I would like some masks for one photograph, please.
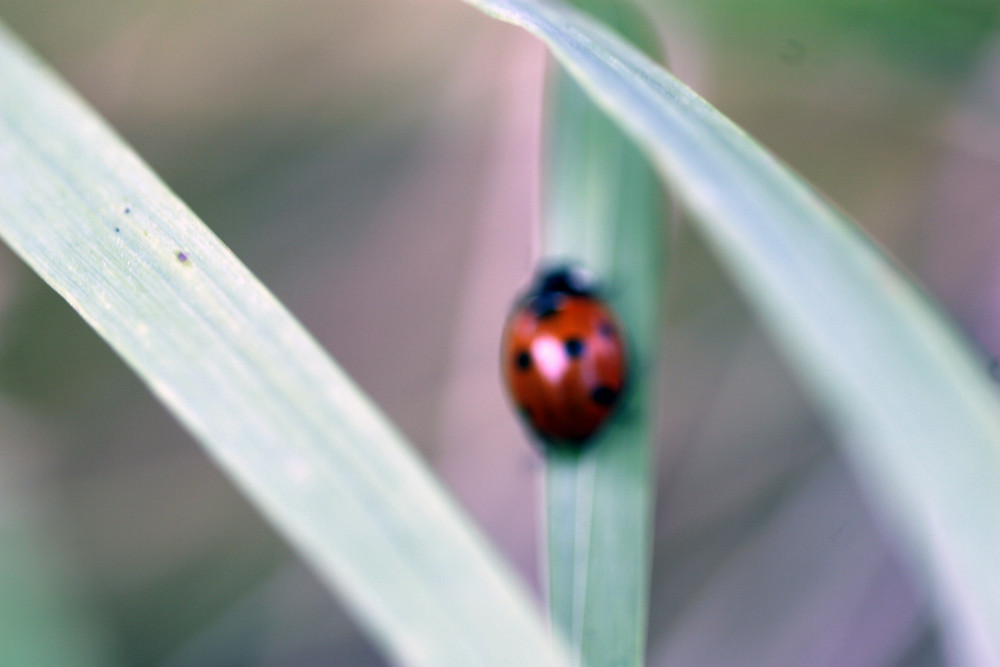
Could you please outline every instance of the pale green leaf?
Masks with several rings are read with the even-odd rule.
[[[0,28],[0,236],[89,322],[146,382],[274,525],[339,593],[396,659],[416,666],[555,665],[563,664],[527,594],[460,510],[448,498],[404,440],[302,328],[232,254],[85,105],[6,31]]]
[[[569,261],[593,270],[623,323],[629,347],[629,388],[617,415],[580,453],[549,454],[546,467],[548,556],[547,567],[551,614],[568,639],[578,662],[591,666],[644,664],[649,583],[654,479],[652,460],[656,427],[656,393],[653,386],[659,357],[664,268],[661,260],[667,231],[663,193],[651,164],[564,71],[553,67],[546,109],[548,138],[543,176],[546,186],[543,237],[543,260],[553,263]],[[655,49],[656,41],[638,14],[617,3],[591,2],[584,5],[633,40]]]
[[[972,664],[1000,664],[1000,496],[1000,407],[983,363],[930,301],[849,221],[736,126],[649,59],[577,11],[554,3],[522,0],[468,0],[472,5],[538,35],[595,99],[653,157],[727,267],[821,405],[840,428],[843,442],[881,515],[907,543],[915,564],[926,574],[938,601],[939,616],[953,636],[960,658]]]

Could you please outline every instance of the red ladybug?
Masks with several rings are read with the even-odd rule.
[[[579,447],[602,425],[613,411],[625,388],[626,370],[626,350],[616,319],[607,304],[598,297],[592,280],[579,269],[560,267],[541,272],[529,292],[519,300],[506,323],[502,346],[502,370],[511,398],[534,431],[549,445]]]

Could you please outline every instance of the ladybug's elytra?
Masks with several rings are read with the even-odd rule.
[[[608,305],[600,299],[589,275],[576,268],[559,267],[541,271],[532,287],[517,303],[506,324],[502,344],[502,370],[511,398],[534,431],[547,445],[579,447],[607,420],[624,391],[627,367],[625,347],[617,321]]]

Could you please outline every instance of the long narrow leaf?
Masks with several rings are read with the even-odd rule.
[[[540,37],[602,107],[653,156],[747,296],[823,407],[841,428],[846,449],[884,517],[910,545],[914,561],[928,575],[939,602],[939,613],[956,640],[959,658],[969,664],[1000,664],[1000,445],[1000,405],[981,362],[941,314],[856,227],[731,122],[642,54],[574,9],[553,3],[522,0],[467,0],[495,17],[519,25]]]
[[[656,395],[653,389],[659,349],[663,274],[661,257],[666,233],[662,190],[651,164],[561,68],[553,67],[547,104],[546,204],[543,219],[543,253],[550,262],[572,261],[594,270],[623,322],[630,349],[629,390],[617,417],[581,452],[549,455],[546,470],[547,499],[548,575],[551,610],[555,624],[563,630],[579,662],[594,667],[644,664],[650,565],[653,481],[651,462],[656,428]],[[620,3],[581,2],[629,38],[655,51],[657,41],[639,15]]]
[[[408,665],[553,665],[562,663],[526,594],[463,514],[444,493],[398,433],[257,280],[109,129],[4,29],[0,28],[0,236],[84,317],[136,371],[276,527],[342,595],[390,653]]]

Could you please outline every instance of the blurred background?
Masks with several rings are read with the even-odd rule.
[[[496,366],[500,327],[511,299],[528,277],[536,248],[539,125],[546,53],[533,39],[454,0],[246,0],[236,3],[165,0],[0,0],[0,18],[65,77],[280,298],[404,431],[537,592],[539,464],[501,394]],[[385,664],[349,617],[106,345],[6,249],[0,249],[0,665],[300,666]],[[681,217],[672,235],[663,369],[663,397],[650,636],[650,665],[945,665],[951,654],[911,568],[839,456],[834,438],[713,258]],[[989,357],[1000,353],[1000,41],[1000,6],[989,0],[647,0],[644,5],[664,37],[673,71],[851,214],[938,298]]]

